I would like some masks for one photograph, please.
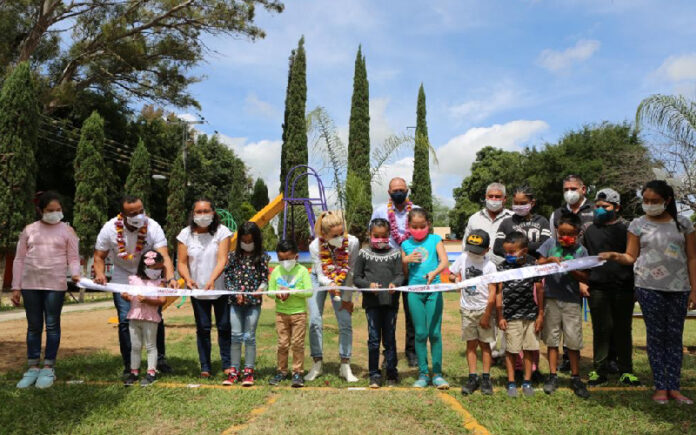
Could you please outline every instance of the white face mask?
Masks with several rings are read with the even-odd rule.
[[[145,271],[146,276],[151,280],[156,280],[161,278],[162,273],[162,269],[156,269],[146,268]]]
[[[646,215],[651,216],[658,216],[665,212],[666,208],[666,207],[665,203],[657,204],[647,204],[643,203],[642,208]]]
[[[296,260],[294,259],[290,259],[292,260],[284,260],[280,261],[280,265],[287,271],[289,272],[290,271],[294,268],[296,264]]]
[[[502,200],[490,199],[486,199],[486,208],[492,212],[496,212],[500,211],[503,207],[503,202]]]
[[[336,248],[341,247],[343,243],[343,236],[336,236],[336,237],[329,239],[328,242],[331,245]]]
[[[196,214],[193,218],[194,223],[198,226],[203,228],[207,228],[212,222],[214,218],[214,214]]]
[[[243,251],[248,252],[252,252],[254,249],[255,245],[252,241],[251,243],[240,242],[240,246]]]
[[[567,204],[572,205],[573,205],[577,204],[580,200],[580,192],[576,191],[568,190],[569,191],[565,191],[563,195],[565,200]]]
[[[530,212],[532,207],[531,204],[527,204],[523,205],[513,205],[512,208],[513,212],[517,215],[523,217],[527,216]]]
[[[146,222],[147,218],[145,214],[143,213],[133,216],[126,217],[126,221],[129,225],[138,229],[144,226]]]
[[[51,212],[43,213],[42,217],[42,221],[49,224],[55,224],[59,222],[63,219],[64,215],[61,211],[54,211],[56,212]]]

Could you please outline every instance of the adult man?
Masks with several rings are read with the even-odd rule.
[[[174,268],[168,253],[166,237],[160,225],[155,221],[146,216],[142,200],[134,196],[124,196],[121,201],[121,213],[104,224],[99,234],[95,245],[94,260],[95,283],[106,284],[105,269],[105,261],[108,255],[114,264],[111,283],[128,284],[128,277],[136,273],[138,263],[143,252],[153,248],[164,257],[165,271],[165,279],[170,287],[175,288],[177,284],[174,278]],[[122,298],[119,293],[114,293],[113,297],[119,320],[118,326],[120,350],[124,365],[124,377],[130,373],[130,364],[131,346],[127,314],[130,308],[130,303]],[[166,362],[164,340],[164,324],[161,320],[158,329],[157,343],[158,353],[158,370],[170,373],[171,369]]]
[[[388,193],[390,198],[386,204],[375,209],[371,219],[382,218],[387,220],[390,224],[390,243],[392,247],[399,249],[402,242],[409,238],[410,235],[407,230],[408,226],[407,222],[409,211],[416,206],[408,199],[409,190],[406,182],[403,178],[395,177],[389,181]],[[417,359],[415,351],[415,332],[408,308],[407,297],[407,293],[402,291],[402,298],[405,316],[406,330],[406,337],[405,354],[410,367],[417,367]]]
[[[485,207],[471,216],[468,221],[462,243],[462,250],[465,250],[466,240],[471,231],[476,230],[482,230],[489,234],[490,242],[490,259],[497,265],[503,262],[504,258],[493,253],[493,243],[495,240],[498,229],[503,220],[513,215],[511,211],[505,208],[506,196],[506,189],[503,184],[495,182],[488,185],[485,194]]]
[[[576,175],[567,175],[563,181],[563,196],[566,203],[565,207],[559,207],[550,215],[550,228],[552,237],[556,238],[556,230],[558,221],[565,210],[576,214],[581,218],[582,226],[580,237],[581,239],[585,229],[593,222],[594,216],[594,204],[586,199],[587,189],[582,179]]]

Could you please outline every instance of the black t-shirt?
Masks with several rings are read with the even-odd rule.
[[[503,317],[507,320],[535,320],[538,313],[538,307],[534,299],[534,287],[536,282],[540,282],[542,278],[530,278],[526,279],[507,281],[502,283],[503,308]],[[534,265],[536,261],[534,257],[527,255],[525,264],[511,264],[504,262],[498,265],[498,270],[501,271],[520,268]]]
[[[586,230],[583,237],[583,244],[587,250],[589,255],[593,256],[603,252],[613,251],[622,253],[626,251],[627,239],[627,225],[620,221],[613,224],[607,225],[602,225],[592,224]],[[604,265],[589,269],[589,284],[590,288],[594,288],[608,290],[618,289],[623,290],[632,290],[634,286],[633,266],[629,266],[621,265],[615,262],[607,261]]]

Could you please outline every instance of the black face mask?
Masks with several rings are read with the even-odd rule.
[[[393,202],[398,205],[403,203],[407,198],[408,196],[408,191],[396,191],[389,194]]]

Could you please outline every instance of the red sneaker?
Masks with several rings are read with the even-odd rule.
[[[222,385],[225,386],[230,386],[239,381],[239,375],[236,368],[230,368],[227,374],[227,378],[223,381]]]
[[[254,372],[253,368],[245,368],[242,375],[242,386],[246,387],[255,385],[254,384]]]

